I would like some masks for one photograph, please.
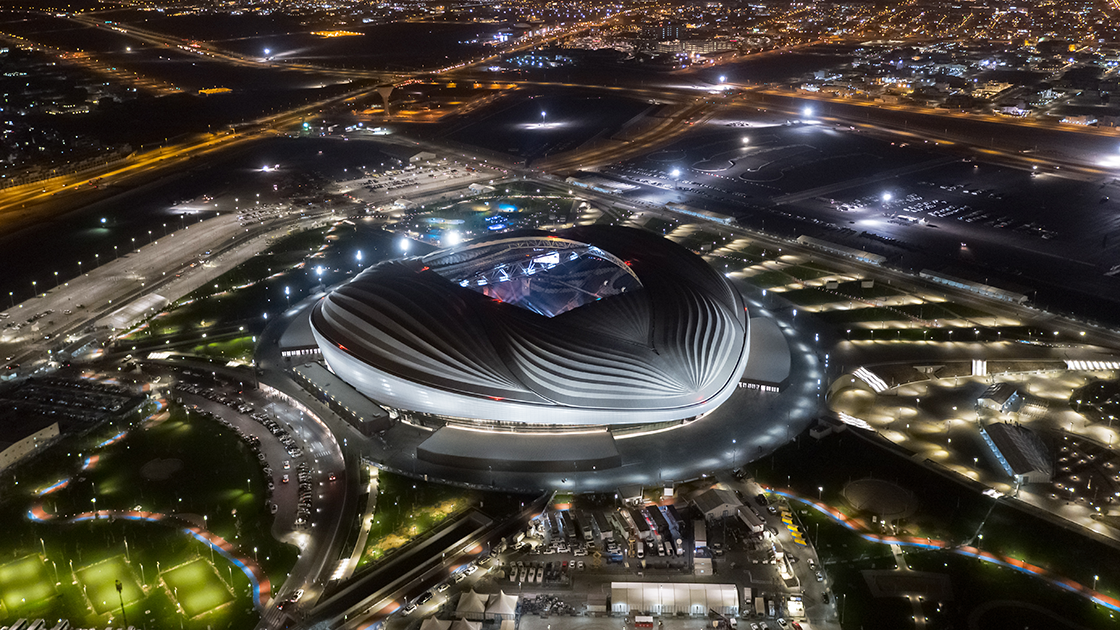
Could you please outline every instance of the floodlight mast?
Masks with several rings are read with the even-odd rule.
[[[118,578],[115,582],[115,588],[118,593],[123,621],[124,627],[128,627],[127,617],[124,606],[123,599],[123,584]]]

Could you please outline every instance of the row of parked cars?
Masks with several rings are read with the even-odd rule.
[[[236,399],[214,388],[187,382],[178,381],[175,389],[198,395],[231,408],[251,418],[260,424],[279,440],[293,459],[302,457],[303,451],[293,436],[281,425],[266,414],[257,410],[251,405]],[[312,508],[312,490],[310,470],[306,462],[300,462],[297,466],[297,477],[299,485],[297,511],[295,523],[297,527],[306,527]],[[268,479],[267,486],[270,503],[270,510],[274,515],[278,510],[278,505],[270,500],[275,487],[273,479],[273,471],[259,445],[259,440],[249,435],[253,439],[250,443],[263,467],[263,471]],[[290,482],[290,473],[284,472],[281,477],[281,483]],[[283,464],[285,471],[291,468],[290,460],[284,460]]]

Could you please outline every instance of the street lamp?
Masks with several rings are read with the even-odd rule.
[[[543,127],[545,125],[546,117],[546,113],[545,111],[541,111],[541,125],[539,126]]]
[[[819,501],[823,501],[823,486],[819,486],[818,489],[818,499]]]
[[[123,600],[123,585],[119,579],[115,581],[115,588],[118,593],[124,626],[127,627],[128,625],[127,618],[124,607]]]

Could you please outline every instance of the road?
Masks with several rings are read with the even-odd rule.
[[[179,394],[185,404],[215,415],[261,441],[261,449],[272,472],[270,479],[273,489],[271,502],[278,507],[272,533],[276,539],[292,544],[301,551],[288,577],[270,576],[270,580],[276,587],[258,629],[277,628],[283,625],[285,615],[276,608],[277,603],[289,597],[298,589],[303,589],[300,606],[312,605],[319,599],[336,564],[357,510],[357,467],[346,463],[340,446],[329,429],[311,415],[259,390],[239,391],[232,384],[208,389],[207,396],[184,392]],[[294,458],[274,434],[250,416],[211,399],[216,396],[227,396],[263,412],[288,430],[302,449],[302,455]],[[311,511],[306,523],[297,523],[297,508],[303,491],[297,474],[302,463],[307,465],[310,478],[306,487],[311,499]]]
[[[71,280],[52,287],[35,284],[35,296],[18,304],[11,301],[8,309],[0,313],[4,328],[0,330],[0,364],[27,374],[58,358],[54,354],[61,349],[94,340],[105,342],[115,331],[164,308],[167,304],[246,260],[269,245],[269,235],[285,233],[297,223],[315,224],[330,214],[303,215],[294,212],[277,214],[268,220],[245,226],[236,213],[226,213],[185,227],[106,262]]]
[[[16,186],[0,191],[0,225],[22,224],[42,219],[28,207],[47,202],[60,202],[83,203],[82,195],[98,186],[132,184],[146,178],[153,178],[163,171],[181,168],[190,161],[239,146],[270,135],[278,135],[276,129],[295,125],[310,113],[345,101],[366,91],[362,88],[279,113],[265,116],[244,125],[242,130],[206,134],[177,144],[136,152],[127,158],[106,167],[97,167],[78,173],[61,176],[44,181]]]
[[[785,113],[792,118],[849,124],[867,130],[936,141],[949,145],[957,144],[985,160],[1027,167],[1037,166],[1052,172],[1055,166],[1076,172],[1069,176],[1112,177],[1120,175],[1116,167],[1104,167],[1106,157],[1116,155],[1120,129],[1048,124],[1032,120],[895,105],[889,105],[815,96],[810,93],[785,91],[766,88],[746,88],[739,100],[747,104]]]

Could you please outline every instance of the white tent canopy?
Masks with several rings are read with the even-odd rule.
[[[491,595],[489,603],[486,609],[487,615],[515,615],[518,597],[514,595],[508,595],[501,591],[497,594]]]
[[[456,615],[473,614],[471,615],[485,613],[487,600],[485,596],[478,593],[472,589],[462,594],[456,608]]]
[[[480,630],[482,623],[478,622],[463,620],[456,620],[451,625],[451,630]]]
[[[737,615],[739,610],[739,603],[737,590],[734,584],[694,584],[643,582],[613,582],[611,586],[612,594],[612,612],[623,614],[633,612],[657,615],[682,613],[693,615],[703,615],[708,613],[709,609],[725,615]]]
[[[424,619],[420,627],[420,630],[447,630],[451,627],[452,623],[450,620],[439,620],[432,617]]]

